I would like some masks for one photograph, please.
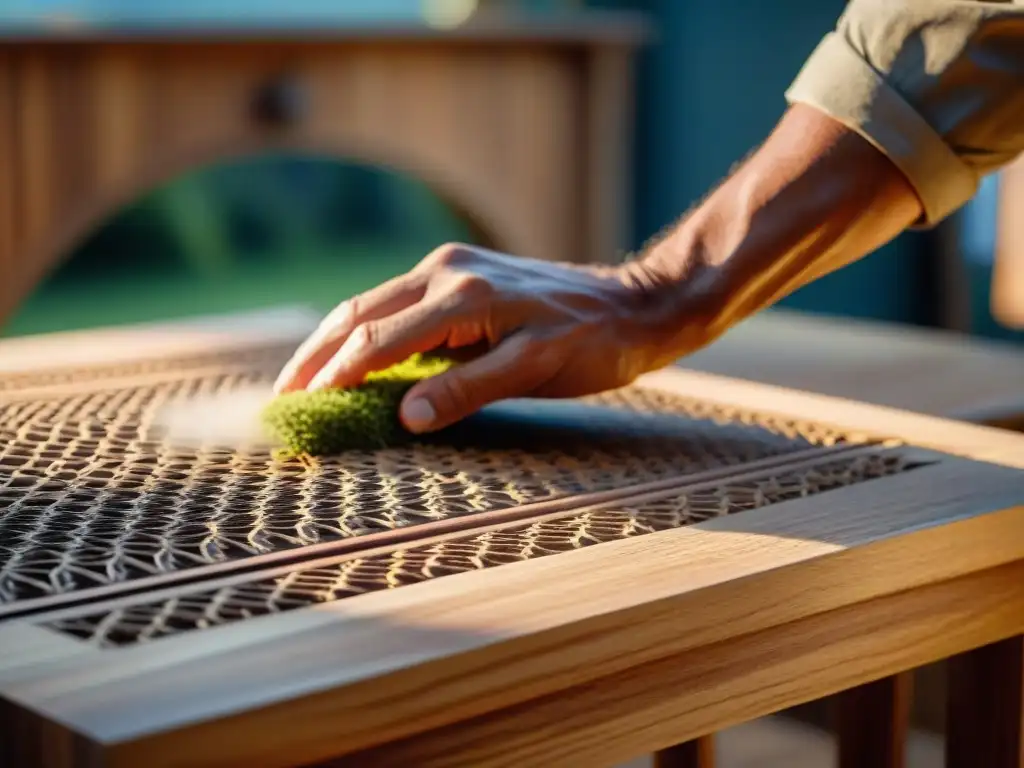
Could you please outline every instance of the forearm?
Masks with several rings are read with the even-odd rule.
[[[710,341],[747,316],[773,304],[796,289],[875,250],[911,225],[920,215],[921,207],[915,192],[890,160],[857,134],[814,109],[798,105],[788,111],[766,142],[733,174],[673,230],[644,253],[638,263],[656,284],[672,331],[665,355],[672,357]]]
[[[640,278],[659,288],[652,295],[665,359],[710,342],[735,323],[811,281],[868,254],[909,227],[930,227],[971,199],[982,176],[1002,168],[1024,149],[1024,0],[1015,3],[968,0],[851,0],[834,31],[825,37],[785,95],[792,106],[766,143],[702,205],[640,259]]]

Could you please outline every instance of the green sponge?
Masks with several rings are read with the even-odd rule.
[[[416,382],[447,370],[453,363],[448,359],[417,354],[402,362],[383,370],[371,373],[362,384],[352,388],[319,390],[314,392],[298,391],[279,395],[266,406],[262,413],[263,424],[272,437],[285,446],[276,453],[280,458],[333,455],[348,450],[381,448],[399,444],[412,436],[401,423],[398,412],[402,397]]]

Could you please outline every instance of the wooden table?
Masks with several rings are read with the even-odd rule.
[[[0,456],[6,545],[52,555],[15,567],[7,550],[0,582],[0,764],[23,766],[366,766],[499,765],[608,766],[651,752],[659,766],[710,766],[706,734],[841,690],[840,765],[895,768],[905,725],[905,670],[951,658],[947,768],[1020,768],[1024,673],[1024,435],[687,370],[664,370],[644,378],[638,389],[593,403],[510,403],[485,416],[513,443],[535,429],[566,458],[533,464],[505,446],[483,457],[470,451],[436,469],[430,448],[417,449],[411,471],[397,452],[371,465],[378,482],[360,485],[360,494],[390,499],[411,516],[410,476],[433,490],[425,508],[443,513],[412,525],[302,546],[278,546],[286,529],[263,525],[247,539],[253,552],[206,559],[234,535],[249,503],[269,517],[337,494],[354,462],[272,469],[288,504],[263,506],[236,471],[237,508],[204,494],[201,485],[223,462],[250,469],[264,459],[209,452],[198,466],[183,452],[154,452],[131,437],[123,412],[204,381],[249,381],[266,348],[296,343],[308,327],[302,314],[289,313],[273,339],[256,318],[207,330],[194,324],[177,336],[165,328],[111,332],[96,345],[75,336],[89,366],[55,370],[0,344],[0,425],[12,435]],[[181,502],[223,524],[153,556],[152,538],[179,511],[151,497],[176,487],[175,466],[190,485]],[[601,454],[571,453],[575,431],[625,441],[619,460],[591,473]],[[64,414],[68,455],[46,458],[55,415]],[[568,483],[569,492],[541,499],[522,479],[525,466],[539,483]],[[104,571],[104,537],[137,529]],[[47,538],[45,524],[63,514],[77,520],[71,537]],[[531,557],[510,558],[499,542],[520,538],[530,531]],[[473,489],[471,498],[422,479],[433,471]],[[88,510],[73,507],[92,492],[106,494]],[[292,537],[313,537],[315,525],[289,527]],[[90,529],[100,511],[119,526]],[[136,362],[124,345],[147,351],[149,363]],[[75,449],[106,445],[75,464]],[[650,441],[661,441],[649,459],[635,460]],[[503,505],[491,503],[511,489],[522,495]],[[304,584],[325,599],[300,600]],[[512,461],[527,462],[507,477],[501,467]],[[474,560],[488,541],[495,559]],[[99,352],[117,346],[109,366]],[[260,608],[272,592],[275,610]],[[644,439],[630,444],[628,426]]]

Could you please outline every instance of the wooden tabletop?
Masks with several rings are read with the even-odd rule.
[[[980,421],[1024,414],[1024,347],[946,332],[868,321],[775,310],[760,313],[733,329],[714,344],[680,361],[685,368],[944,417]]]
[[[35,334],[0,339],[0,375],[59,367],[75,368],[80,366],[137,361],[176,355],[200,348],[263,345],[300,339],[315,329],[322,315],[303,305],[285,305],[248,311],[198,316],[170,321],[161,321],[60,332]]]

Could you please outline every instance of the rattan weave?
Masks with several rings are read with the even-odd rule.
[[[606,491],[698,472],[850,441],[851,437],[820,426],[713,407],[700,401],[632,387],[576,403],[519,403],[511,414],[499,412],[463,426],[432,442],[394,449],[351,453],[309,464],[274,461],[269,452],[209,446],[184,448],[150,437],[154,415],[167,403],[201,394],[218,395],[269,381],[279,368],[285,349],[104,367],[99,371],[40,373],[13,383],[0,377],[0,427],[0,605],[83,590],[437,520],[591,492]],[[74,389],[79,378],[90,385]],[[142,373],[146,383],[132,383]]]
[[[751,510],[899,473],[912,467],[898,452],[861,455],[834,460],[806,469],[768,472],[754,479],[725,481],[713,487],[680,492],[633,506],[621,506],[566,515],[557,519],[528,523],[371,556],[349,558],[335,565],[308,569],[296,568],[283,575],[207,590],[196,589],[161,601],[147,602],[53,622],[48,626],[102,647],[128,645],[190,631],[232,623],[244,619],[348,598],[356,595],[551,555],[604,543],[698,523],[718,516]]]

